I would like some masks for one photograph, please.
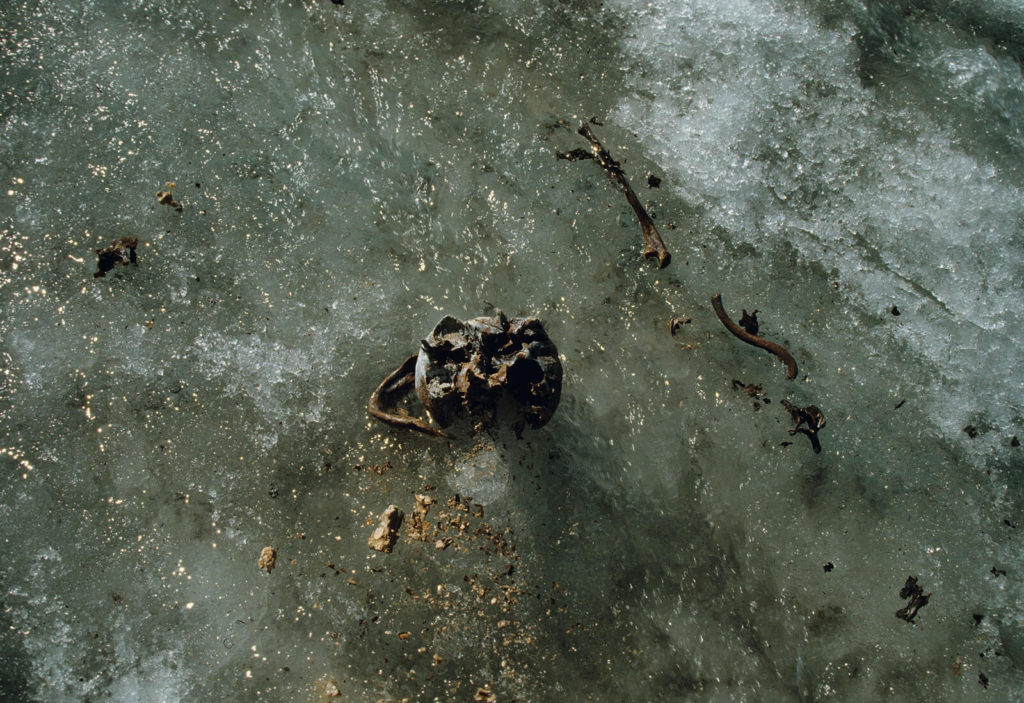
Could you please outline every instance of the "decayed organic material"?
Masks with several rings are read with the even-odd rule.
[[[267,572],[268,574],[271,573],[276,563],[276,551],[272,546],[267,546],[262,549],[258,559],[258,568]]]

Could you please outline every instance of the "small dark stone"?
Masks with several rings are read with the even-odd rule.
[[[1006,571],[1001,569],[997,569],[994,565],[990,571],[993,576],[1006,576]]]
[[[344,5],[344,0],[332,0],[332,3],[335,4],[340,5]]]
[[[648,176],[647,183],[650,188],[656,188],[660,187],[661,179],[653,174]]]
[[[987,689],[989,681],[987,677],[983,672],[979,672],[979,682],[983,687]]]
[[[901,399],[894,407],[894,409],[898,409],[904,405],[906,401],[904,400],[906,399]]]
[[[1015,448],[1020,446],[1020,443],[1016,435],[1015,435],[1011,438],[1010,442],[1010,446]]]
[[[893,305],[890,311],[893,316],[898,316],[901,314],[897,306]]]
[[[968,425],[963,428],[963,432],[967,434],[972,439],[977,437],[979,432],[975,426],[971,425]]]
[[[975,626],[977,626],[981,624],[983,618],[983,614],[975,613],[974,612],[973,617],[973,618],[975,622]]]
[[[823,569],[825,573],[829,573],[830,572],[834,569],[834,564],[831,562],[829,562],[824,565]]]

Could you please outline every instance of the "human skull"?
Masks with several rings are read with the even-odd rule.
[[[415,367],[415,387],[420,400],[440,427],[447,427],[458,417],[493,419],[510,413],[514,416],[513,425],[521,428],[524,422],[534,428],[542,427],[551,419],[560,401],[562,370],[556,348],[546,333],[541,322],[535,318],[508,318],[498,310],[496,316],[474,318],[464,322],[452,316],[443,317],[427,338],[422,341]]]

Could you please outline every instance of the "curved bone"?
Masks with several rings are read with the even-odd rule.
[[[413,389],[415,382],[415,370],[417,355],[413,355],[384,379],[371,395],[368,405],[368,410],[374,417],[394,426],[414,430],[436,437],[451,438],[447,434],[433,427],[425,420],[405,414],[390,412],[390,409]]]
[[[754,335],[744,329],[729,317],[722,306],[721,294],[716,294],[711,298],[712,305],[716,314],[725,327],[735,336],[746,343],[768,351],[773,354],[787,366],[787,378],[791,380],[797,377],[797,364],[794,358],[785,348],[778,344]]]

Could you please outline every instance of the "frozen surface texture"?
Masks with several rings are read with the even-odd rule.
[[[316,701],[467,701],[486,688],[500,701],[1024,701],[1024,428],[1024,78],[1024,4],[1018,0],[678,0],[398,2],[130,0],[68,3],[0,2],[0,625],[0,699],[7,701]],[[559,409],[541,429],[450,442],[400,431],[368,418],[367,395],[445,314],[467,321],[498,306],[510,317],[540,317],[565,372]],[[645,261],[634,211],[597,165],[554,157],[588,145],[574,130],[590,117],[595,134],[620,163],[673,255],[666,269]],[[758,310],[759,335],[787,347],[800,366],[796,380],[785,379],[773,357],[739,342],[717,321],[709,300],[718,292],[734,312]],[[797,435],[785,402],[824,413],[820,454]],[[389,505],[407,514],[389,554],[367,544]],[[97,253],[121,241],[101,278]],[[257,565],[265,546],[277,554],[272,572]]]

